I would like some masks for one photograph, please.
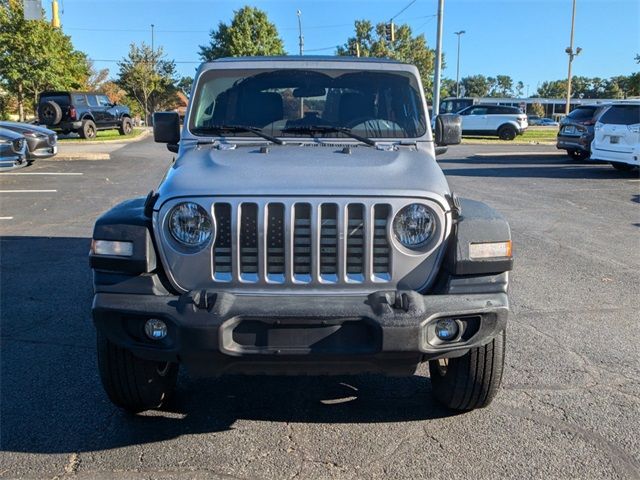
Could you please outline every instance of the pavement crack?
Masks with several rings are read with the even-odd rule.
[[[76,451],[69,456],[67,465],[65,465],[64,470],[66,475],[76,474],[81,463],[80,455]]]

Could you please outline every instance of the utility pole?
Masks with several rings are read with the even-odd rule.
[[[59,29],[60,27],[59,9],[58,2],[57,0],[53,0],[52,3],[52,20],[51,22],[53,27]]]
[[[460,81],[459,83],[460,61],[460,52],[461,36],[466,33],[465,29],[460,31],[456,32],[453,33],[458,36],[457,43],[457,59],[456,82],[456,98],[459,98],[460,94],[459,93]]]
[[[572,18],[571,22],[570,45],[565,50],[569,57],[568,66],[567,89],[566,103],[565,110],[565,115],[569,115],[570,111],[571,87],[572,75],[572,63],[575,57],[579,55],[582,50],[579,46],[574,52],[574,30],[575,22],[576,4],[576,0],[573,0]]]
[[[152,56],[155,52],[154,47],[154,29],[155,25],[153,24],[151,24],[151,44]]]
[[[299,8],[296,13],[297,15],[299,31],[299,55],[302,56],[304,52],[304,40],[302,30],[302,26],[301,19],[302,13]],[[300,118],[302,119],[304,116],[304,98],[300,98]]]
[[[438,0],[437,23],[437,32],[436,53],[435,64],[434,87],[432,111],[434,117],[438,115],[439,111],[440,95],[440,84],[442,49],[442,34],[443,24],[444,4],[444,0]]]

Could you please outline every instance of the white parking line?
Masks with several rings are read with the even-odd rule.
[[[56,190],[0,190],[0,193],[55,193],[58,191]]]
[[[17,172],[13,173],[9,172],[5,172],[5,173],[0,174],[0,176],[3,175],[9,176],[20,175],[58,175],[75,176],[79,176],[83,175],[83,173],[73,172]]]
[[[522,155],[533,156],[537,155],[539,156],[562,155],[567,155],[563,152],[519,152],[504,152],[482,153],[477,153],[472,155],[475,156],[485,157],[502,156],[511,156]]]
[[[3,217],[0,217],[0,220],[11,220],[15,217],[11,216],[7,216]]]

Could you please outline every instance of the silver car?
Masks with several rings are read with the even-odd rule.
[[[13,131],[2,128],[0,128],[0,170],[12,169],[22,167],[28,165],[27,152],[27,146],[25,138],[20,134]]]
[[[435,396],[450,409],[468,410],[489,405],[501,382],[509,305],[507,296],[508,272],[512,267],[511,238],[508,222],[484,203],[456,197],[434,157],[461,138],[460,118],[456,115],[438,116],[432,133],[418,68],[391,60],[310,57],[224,58],[203,65],[198,69],[182,130],[177,112],[157,113],[154,117],[154,138],[179,154],[155,193],[117,205],[96,221],[90,257],[95,293],[92,311],[98,334],[98,364],[105,390],[114,404],[135,412],[164,405],[174,390],[179,364],[198,374],[350,374],[371,372],[411,376],[421,362],[428,362]]]
[[[11,130],[24,136],[27,143],[27,157],[30,163],[37,159],[49,158],[57,154],[57,134],[53,131],[41,126],[17,122],[5,121],[0,121],[0,128]]]

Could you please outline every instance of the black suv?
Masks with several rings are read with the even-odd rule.
[[[591,143],[594,137],[594,127],[596,120],[608,104],[599,104],[595,105],[581,105],[572,110],[566,117],[561,120],[559,131],[557,137],[557,149],[566,150],[569,157],[575,160],[583,160],[589,158],[591,151]]]
[[[76,132],[83,138],[95,138],[97,130],[118,129],[121,135],[129,135],[133,130],[133,123],[127,106],[113,104],[105,94],[94,92],[78,92],[48,91],[41,94],[39,98],[38,107],[39,122],[51,129],[67,134],[71,132]]]

